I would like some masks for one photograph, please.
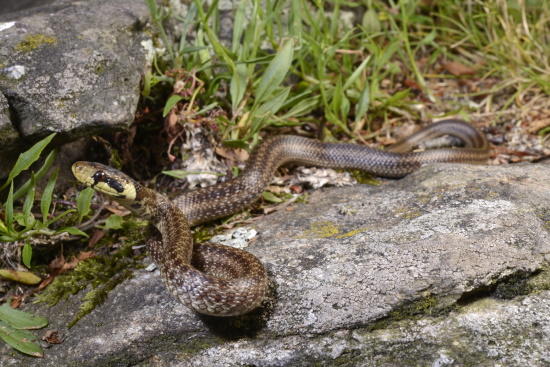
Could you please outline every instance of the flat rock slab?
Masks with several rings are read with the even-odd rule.
[[[6,129],[4,120],[8,119],[23,141],[34,141],[53,132],[59,132],[58,142],[90,135],[95,132],[127,127],[133,120],[140,92],[140,83],[147,64],[146,57],[147,51],[140,43],[149,37],[142,31],[148,19],[148,11],[145,2],[135,0],[99,1],[75,1],[58,0],[27,15],[23,13],[7,14],[0,16],[0,92],[7,100],[11,110],[10,114],[3,113],[0,103],[0,129]],[[5,139],[3,134],[0,138],[0,151],[12,148],[17,143],[10,134]]]
[[[163,286],[157,274],[138,270],[135,277],[113,290],[105,303],[68,330],[65,326],[79,310],[77,296],[52,308],[41,305],[30,308],[51,320],[49,328],[58,330],[68,338],[61,344],[52,346],[41,360],[24,357],[3,347],[0,364],[69,365],[128,365],[158,363],[165,365],[226,366],[248,364],[262,366],[309,365],[315,362],[321,365],[449,365],[543,365],[550,362],[550,295],[548,282],[541,281],[538,289],[504,300],[488,297],[494,289],[516,276],[530,278],[545,277],[550,251],[550,168],[542,165],[494,166],[433,165],[424,168],[402,180],[385,182],[379,187],[361,185],[316,191],[307,202],[267,216],[254,225],[260,238],[249,245],[248,250],[258,256],[267,267],[272,281],[271,297],[260,310],[241,317],[219,318],[197,315],[173,300]]]

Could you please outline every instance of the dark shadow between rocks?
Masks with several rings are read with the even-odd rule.
[[[463,293],[456,303],[461,306],[465,306],[481,299],[489,297],[498,299],[509,300],[519,296],[526,295],[533,291],[533,287],[529,282],[530,279],[541,273],[541,270],[529,271],[525,270],[521,270],[500,279],[491,285],[478,287],[468,292]]]

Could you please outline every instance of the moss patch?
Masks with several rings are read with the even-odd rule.
[[[58,41],[55,37],[47,36],[43,34],[37,34],[33,35],[27,34],[21,42],[14,47],[15,51],[22,52],[30,52],[38,47],[43,44],[48,44],[57,45]]]
[[[85,295],[78,314],[68,325],[70,327],[83,317],[105,301],[109,292],[119,284],[133,276],[133,270],[143,267],[139,256],[135,256],[133,246],[143,244],[145,240],[144,221],[128,220],[123,223],[121,230],[112,231],[99,242],[95,247],[107,246],[124,238],[122,247],[116,253],[109,255],[96,256],[79,263],[73,271],[65,275],[58,276],[45,290],[38,294],[36,302],[46,302],[52,306],[90,286],[92,290]]]

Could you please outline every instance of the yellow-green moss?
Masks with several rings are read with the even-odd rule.
[[[15,51],[24,52],[30,52],[32,51],[42,44],[48,44],[57,45],[58,41],[55,37],[47,36],[43,34],[37,34],[33,35],[27,34],[21,42],[14,47]]]
[[[324,238],[331,237],[335,235],[339,234],[339,229],[340,225],[337,225],[332,222],[328,221],[317,221],[319,222],[314,222],[310,224],[310,229],[304,231],[304,233],[297,238]]]
[[[142,245],[145,241],[144,221],[129,219],[122,224],[122,229],[110,231],[95,247],[107,246],[116,242],[121,237],[125,237],[124,243],[117,253],[110,255],[93,257],[79,263],[74,270],[65,275],[58,276],[47,288],[37,295],[36,302],[44,302],[53,305],[72,296],[91,285],[92,290],[85,295],[78,314],[68,326],[70,327],[96,307],[104,302],[109,292],[125,280],[133,277],[133,270],[144,266],[134,254],[133,246]]]
[[[366,184],[375,186],[379,186],[381,182],[373,177],[372,175],[364,171],[358,170],[347,170],[350,174],[358,183],[362,184]]]
[[[343,233],[340,232],[341,225],[337,225],[330,221],[321,221],[317,222],[310,223],[310,229],[306,230],[300,235],[296,238],[305,238],[309,239],[320,238],[326,238],[335,236],[335,238],[342,239],[340,238],[350,237],[360,233],[364,232],[369,229],[365,227],[356,229]]]

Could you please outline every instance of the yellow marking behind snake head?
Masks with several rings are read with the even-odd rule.
[[[132,201],[136,199],[136,182],[123,173],[108,166],[93,162],[79,161],[72,164],[72,171],[77,180],[89,187],[94,189],[113,198],[122,203],[125,201]]]

